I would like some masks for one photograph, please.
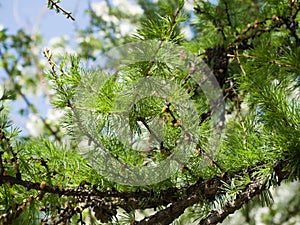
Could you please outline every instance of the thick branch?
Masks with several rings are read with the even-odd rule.
[[[187,208],[195,204],[200,201],[200,196],[196,195],[194,195],[186,199],[182,200],[175,203],[151,216],[144,219],[138,222],[135,222],[134,225],[154,225],[152,224],[161,225],[169,224],[171,223],[182,214],[185,210]]]
[[[222,192],[222,182],[230,183],[232,177],[242,175],[243,171],[232,176],[226,174],[221,177],[217,177],[207,180],[199,179],[198,182],[187,188],[172,188],[159,192],[160,199],[151,200],[152,195],[154,198],[154,193],[150,191],[125,192],[111,191],[100,191],[83,187],[73,188],[61,188],[48,186],[45,182],[37,183],[26,181],[10,176],[4,176],[0,177],[0,183],[8,183],[12,185],[21,185],[29,190],[32,189],[39,190],[45,193],[50,193],[67,196],[73,196],[82,197],[83,201],[90,199],[96,198],[102,201],[107,197],[114,197],[115,199],[114,203],[111,203],[115,206],[121,207],[129,211],[136,209],[154,208],[156,206],[169,206],[154,215],[146,218],[141,221],[134,223],[139,225],[156,224],[169,224],[185,212],[183,211],[189,207],[204,200],[209,201],[213,201],[217,195]],[[212,211],[206,219],[202,220],[200,224],[215,224],[224,220],[227,216],[240,208],[246,203],[259,194],[268,187],[263,185],[264,180],[256,180],[253,177],[253,180],[237,198],[234,203],[227,203],[222,210]],[[284,161],[279,161],[274,165],[274,170],[277,176],[278,184],[290,174],[286,169],[287,163]],[[256,167],[249,167],[247,171],[250,177],[257,171]],[[145,198],[148,201],[145,203]],[[144,201],[144,204],[139,203]]]
[[[222,209],[218,210],[212,210],[208,216],[204,219],[200,221],[199,225],[214,225],[223,221],[228,215],[233,213],[237,210],[241,208],[242,206],[248,202],[254,197],[258,195],[264,190],[267,188],[264,184],[263,186],[264,181],[262,180],[256,180],[258,181],[254,181],[248,185],[246,189],[242,193],[238,195],[237,199],[233,202],[227,202],[227,203]]]

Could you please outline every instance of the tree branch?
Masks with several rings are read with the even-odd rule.
[[[244,191],[240,194],[238,196],[234,202],[227,202],[223,208],[219,210],[212,210],[208,216],[204,219],[200,221],[199,225],[214,225],[223,221],[228,215],[233,213],[237,210],[241,208],[244,204],[248,203],[252,198],[258,195],[264,190],[268,187],[264,184],[264,180],[257,180],[252,182],[251,182]]]
[[[134,225],[154,225],[152,224],[160,225],[169,224],[171,223],[182,214],[185,210],[187,208],[195,204],[199,201],[201,197],[197,195],[194,195],[190,197],[177,202],[164,209],[149,217],[147,217],[142,220],[138,222],[135,222]]]
[[[223,183],[230,183],[233,177],[242,175],[245,172],[240,172],[230,176],[226,173],[221,177],[215,177],[210,179],[204,180],[200,178],[196,183],[187,188],[172,188],[159,192],[159,198],[153,198],[156,200],[151,200],[151,196],[155,196],[152,191],[121,192],[117,191],[100,191],[95,189],[82,187],[74,188],[60,188],[56,186],[48,186],[44,181],[41,183],[26,181],[7,175],[0,177],[0,184],[7,183],[11,185],[20,185],[29,189],[39,190],[45,193],[57,194],[61,196],[73,196],[79,199],[78,202],[89,202],[93,199],[98,202],[98,201],[103,202],[108,197],[113,197],[115,200],[111,203],[113,207],[120,207],[128,211],[139,209],[154,208],[157,206],[169,206],[166,208],[149,217],[144,218],[143,220],[134,222],[135,225],[162,224],[169,224],[181,215],[185,209],[197,203],[204,201],[214,201],[216,195],[223,193],[222,187]],[[216,211],[212,210],[208,217],[202,220],[199,225],[214,224],[221,222],[230,214],[241,208],[244,204],[248,202],[254,197],[258,195],[264,190],[268,188],[263,179],[256,179],[253,176],[253,181],[249,184],[247,186],[243,192],[239,194],[234,202],[229,202],[220,210]],[[283,161],[279,161],[274,165],[274,170],[277,176],[278,184],[284,179],[288,178],[289,172],[286,170],[287,162]],[[247,170],[250,177],[257,171],[256,167],[249,167]]]
[[[64,15],[65,14],[67,18],[69,18],[74,21],[75,21],[75,19],[71,14],[73,13],[69,12],[68,12],[58,5],[57,2],[56,2],[52,0],[48,0],[48,4],[50,7],[48,8],[53,9],[51,8],[55,7],[57,12],[61,11],[61,13],[62,11]]]

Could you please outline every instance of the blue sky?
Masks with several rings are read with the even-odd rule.
[[[63,0],[60,4],[66,11],[71,11],[73,16],[77,19],[75,22],[66,18],[63,14],[56,14],[56,12],[52,10],[47,9],[47,0],[6,0],[0,2],[0,22],[3,26],[8,28],[12,33],[21,28],[25,29],[29,33],[33,32],[34,30],[38,31],[47,39],[56,36],[67,34],[71,35],[73,33],[75,27],[84,27],[88,23],[88,19],[87,15],[84,15],[84,10],[87,9],[88,1],[86,0]]]
[[[72,41],[74,37],[76,28],[84,28],[88,23],[88,17],[84,12],[88,6],[88,0],[63,0],[60,4],[64,9],[72,13],[75,18],[75,22],[66,18],[63,14],[58,14],[54,11],[47,8],[47,0],[5,0],[0,2],[0,26],[8,29],[8,34],[15,34],[17,30],[24,29],[29,35],[36,31],[42,35],[44,42],[42,46],[46,47],[51,38],[64,35],[68,35]],[[22,134],[27,134],[26,125],[28,118],[22,117],[18,115],[17,110],[27,107],[24,101],[20,99],[12,103],[12,110],[11,117],[15,124],[23,130]],[[49,109],[51,108],[50,103],[40,96],[27,96],[38,108],[41,115],[45,117]],[[4,71],[0,69],[0,86],[6,76]]]

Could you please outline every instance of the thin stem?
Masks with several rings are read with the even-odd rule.
[[[71,14],[73,13],[69,12],[68,12],[58,5],[58,3],[56,3],[56,2],[52,0],[48,0],[48,4],[49,2],[53,8],[54,6],[56,9],[57,10],[63,12],[63,14],[65,14],[67,18],[69,18],[74,21],[75,21],[75,19]]]

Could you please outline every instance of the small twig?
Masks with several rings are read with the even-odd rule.
[[[276,61],[271,61],[268,63],[277,65],[279,66],[288,67],[293,67],[293,65],[285,63],[283,63]],[[295,67],[294,69],[296,69]]]
[[[291,64],[279,62],[274,60],[275,61],[271,61],[267,62],[267,63],[276,65],[284,67],[287,67],[295,69],[300,69],[296,67]],[[257,59],[257,57],[255,56],[248,55],[242,54],[244,55],[239,55],[239,57],[249,58],[250,59]],[[234,58],[234,59],[237,58],[237,55],[227,54],[227,57]]]
[[[224,1],[225,6],[225,10],[227,18],[227,24],[228,26],[232,26],[232,23],[231,22],[229,10],[228,3],[227,1]]]
[[[155,134],[155,133],[149,126],[146,122],[144,118],[138,118],[138,122],[139,120],[146,128],[150,134],[151,136],[152,134],[154,138],[160,143],[163,141]]]
[[[60,11],[64,13],[62,14],[65,14],[67,18],[69,18],[74,21],[75,21],[75,19],[71,14],[73,13],[69,12],[68,12],[58,5],[58,3],[57,3],[52,0],[48,0],[48,4],[51,4],[51,7],[55,7],[57,11]]]
[[[60,71],[62,75],[65,74],[64,70],[57,65],[52,59],[52,53],[50,49],[49,48],[45,48],[43,49],[43,53],[45,57],[45,59],[46,57],[50,66],[51,66],[52,74],[54,77],[55,81],[62,93],[64,93],[66,96],[66,92],[64,88],[56,71],[56,67]],[[71,108],[72,108],[72,105],[69,99],[67,101],[67,106]]]
[[[240,67],[242,72],[245,77],[246,75],[246,74],[245,70],[244,70],[242,65],[240,61],[238,50],[238,44],[236,44],[236,58]]]
[[[217,167],[223,174],[225,171],[220,165],[219,163],[214,160],[212,155],[211,155],[203,149],[201,147],[199,142],[196,147],[200,153],[199,156],[203,155],[201,154],[203,153],[210,161],[211,166],[213,166],[213,165]]]

